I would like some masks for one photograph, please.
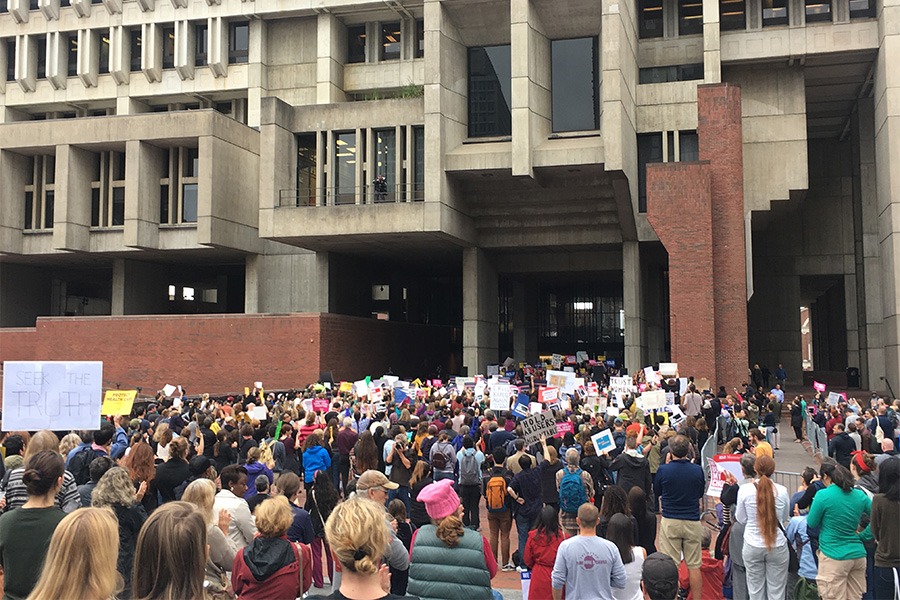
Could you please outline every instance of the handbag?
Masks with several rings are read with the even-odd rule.
[[[789,539],[783,526],[780,522],[777,522],[778,526],[785,538],[789,553],[789,558],[788,573],[796,575],[799,571],[799,558],[798,553],[794,548]],[[802,544],[800,548],[802,552]]]
[[[233,600],[235,597],[230,588],[230,582],[224,571],[218,565],[207,559],[205,570],[204,584],[203,584],[206,597],[212,600]]]

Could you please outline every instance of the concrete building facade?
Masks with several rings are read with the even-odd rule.
[[[320,313],[432,326],[407,330],[437,337],[445,356],[415,368],[474,374],[508,356],[531,362],[541,355],[585,351],[633,369],[673,359],[686,371],[730,386],[742,383],[748,364],[784,365],[792,382],[800,382],[805,349],[801,337],[801,309],[808,311],[813,370],[835,375],[856,366],[866,388],[900,387],[900,0],[350,0],[0,0],[0,358],[40,358],[24,340],[39,317],[98,317],[108,335],[135,336],[131,316]],[[140,344],[154,337],[151,318],[140,327]],[[351,351],[377,356],[378,338]],[[178,317],[185,332],[208,321]]]

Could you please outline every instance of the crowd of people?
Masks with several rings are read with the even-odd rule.
[[[95,432],[4,432],[0,468],[0,551],[4,597],[12,600],[70,598],[99,599],[298,598],[364,600],[411,598],[492,600],[502,596],[492,583],[499,571],[530,571],[530,600],[722,598],[780,600],[787,598],[894,598],[895,573],[900,563],[900,460],[895,449],[899,406],[876,398],[865,409],[854,400],[831,406],[823,395],[786,401],[780,381],[770,391],[749,383],[731,393],[680,386],[676,379],[640,385],[670,391],[684,418],[647,410],[631,395],[613,402],[608,377],[585,366],[584,378],[598,383],[599,395],[574,394],[545,407],[566,434],[533,436],[524,432],[511,395],[510,410],[490,410],[491,398],[452,381],[412,391],[387,386],[377,394],[316,384],[303,389],[212,398],[158,396],[104,422]],[[772,480],[784,411],[799,443],[810,418],[830,432],[833,457],[804,473],[801,489],[789,490]],[[721,531],[715,532],[700,519],[707,480],[700,460],[707,441],[741,457],[743,481],[729,475],[719,505]],[[543,373],[540,368],[510,372],[509,382],[538,403]],[[608,429],[615,444],[598,452],[591,437]]]

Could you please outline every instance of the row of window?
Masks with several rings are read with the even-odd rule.
[[[383,61],[400,60],[402,56],[402,29],[401,22],[363,24],[347,26],[347,63],[355,63],[376,62],[375,57],[370,55],[371,49],[367,41],[369,27],[378,32],[377,61]],[[415,58],[424,58],[424,20],[417,20],[413,23],[416,37]]]
[[[229,23],[228,46],[228,64],[238,64],[247,63],[249,58],[249,25],[245,22]],[[208,25],[204,22],[194,24],[195,30],[194,61],[196,66],[205,66],[208,62]],[[175,29],[173,25],[162,27],[162,69],[172,69],[175,65]],[[130,56],[130,72],[139,72],[142,68],[141,50],[142,46],[142,32],[140,26],[129,30]],[[67,76],[72,77],[77,76],[78,32],[69,32],[66,43],[67,53]],[[109,73],[110,39],[109,30],[101,30],[98,57],[98,73],[103,74]],[[46,36],[36,36],[37,59],[36,64],[36,79],[45,79],[47,71]],[[14,39],[5,40],[7,48],[7,64],[6,81],[15,81],[16,43]]]
[[[696,131],[666,131],[638,134],[637,139],[638,163],[638,186],[639,212],[646,212],[646,166],[651,163],[672,162],[686,162],[699,160],[699,141]]]
[[[666,0],[638,0],[639,22],[639,34],[641,38],[660,38],[664,36],[665,13],[668,10]],[[677,0],[678,35],[702,34],[703,26],[702,0]],[[720,29],[724,31],[747,29],[747,0],[719,0],[720,14]],[[762,26],[788,25],[789,0],[761,0]],[[828,22],[833,20],[833,0],[804,0],[805,22]],[[850,0],[850,18],[870,18],[875,16],[875,0]]]

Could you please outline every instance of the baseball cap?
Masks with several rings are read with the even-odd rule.
[[[360,477],[356,483],[356,488],[358,491],[362,491],[377,487],[381,487],[387,489],[396,489],[400,486],[396,483],[392,482],[382,473],[376,470],[366,470]]]
[[[670,556],[660,552],[655,552],[647,557],[643,563],[642,580],[645,589],[651,600],[672,600],[677,596],[679,578],[678,567]]]

